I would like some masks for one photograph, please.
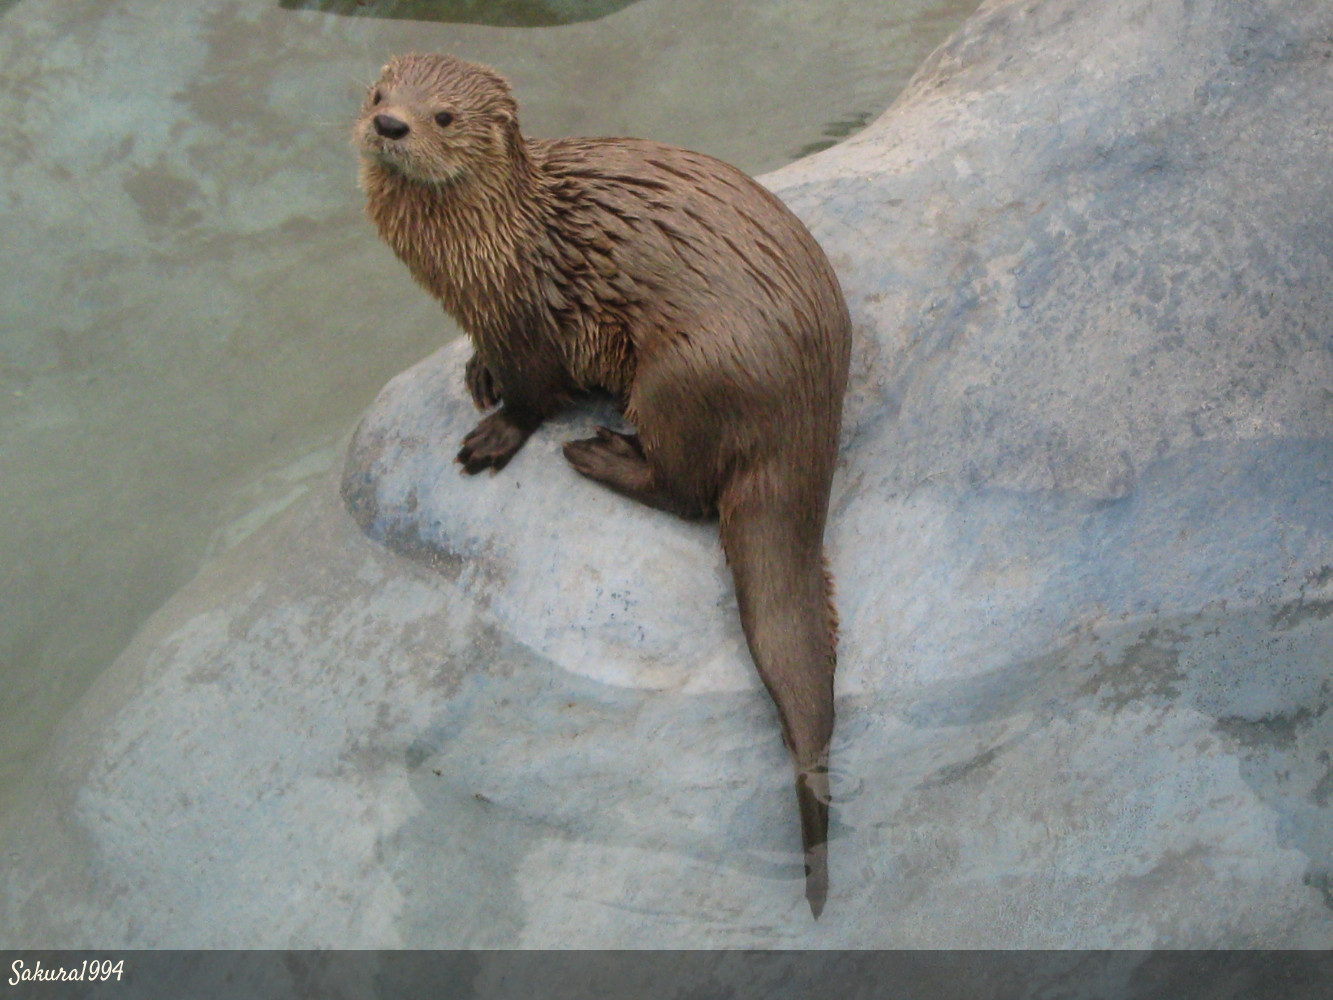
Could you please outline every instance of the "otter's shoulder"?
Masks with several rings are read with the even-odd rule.
[[[677,204],[701,197],[723,205],[744,202],[778,207],[782,205],[772,194],[739,169],[714,157],[664,143],[632,138],[577,138],[529,142],[530,155],[551,182],[602,192],[619,191],[663,204]]]
[[[833,270],[811,233],[778,197],[737,168],[705,154],[646,140],[623,138],[576,138],[529,142],[529,157],[545,179],[554,232],[566,245],[609,257],[633,280],[656,285],[662,274],[671,274],[676,283],[691,286],[696,301],[775,299],[785,309],[794,295],[811,299],[806,314],[828,317],[846,327],[846,310]],[[742,267],[723,264],[740,259]],[[561,254],[553,246],[548,256]]]

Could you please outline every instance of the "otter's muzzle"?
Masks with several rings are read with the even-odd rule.
[[[379,114],[374,117],[373,122],[375,130],[381,137],[392,140],[399,140],[409,134],[410,128],[408,124],[397,118],[386,114]]]

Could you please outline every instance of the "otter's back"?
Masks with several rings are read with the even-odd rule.
[[[554,213],[551,238],[566,269],[573,263],[588,288],[571,290],[587,309],[615,308],[630,317],[637,352],[658,350],[668,345],[644,342],[644,338],[713,337],[712,351],[744,351],[749,365],[786,368],[795,351],[805,371],[840,399],[848,362],[851,323],[832,267],[809,231],[778,198],[735,167],[706,155],[642,139],[578,139],[529,142],[529,149],[548,186]],[[756,325],[772,333],[763,345],[753,342]]]

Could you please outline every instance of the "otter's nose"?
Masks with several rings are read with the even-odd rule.
[[[399,140],[408,134],[410,130],[408,124],[397,118],[384,114],[377,114],[374,119],[374,126],[377,133],[381,136],[391,140]]]

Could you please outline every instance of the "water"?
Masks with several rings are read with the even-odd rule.
[[[585,5],[598,16],[580,21],[572,2],[441,3],[434,9],[468,23],[404,20],[429,4],[360,4],[392,17],[344,16],[291,0],[101,0],[0,0],[0,543],[0,792],[22,775],[57,722],[153,611],[215,551],[228,547],[327,477],[356,418],[387,379],[458,333],[362,221],[347,130],[364,88],[388,55],[408,48],[448,51],[496,66],[512,79],[529,134],[634,134],[693,147],[761,173],[858,130],[889,104],[922,59],[976,6],[976,0],[909,0],[893,4],[844,0],[643,0]]]
[[[345,15],[482,24],[515,27],[547,27],[598,19],[623,8],[638,0],[280,0],[280,6],[287,9],[310,9]]]

